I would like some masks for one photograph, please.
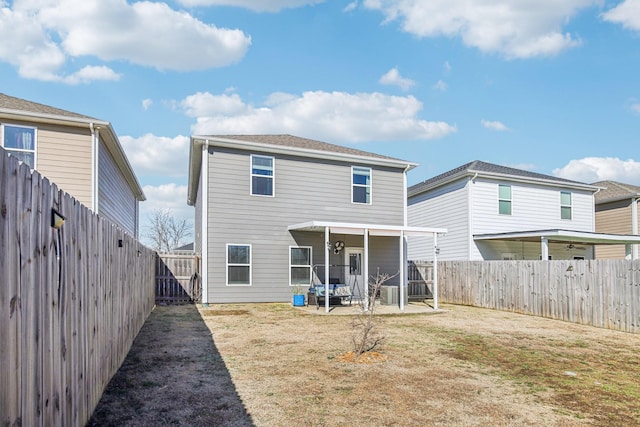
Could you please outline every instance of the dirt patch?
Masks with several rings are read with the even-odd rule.
[[[309,315],[284,304],[220,305],[198,311],[195,306],[157,307],[143,328],[120,371],[112,379],[89,425],[193,425],[264,426],[297,425],[321,426],[344,425],[529,426],[640,425],[640,369],[637,359],[640,336],[517,314],[457,306],[444,306],[446,311],[436,315],[385,316],[384,321],[385,345],[365,363],[352,363],[348,356],[351,340],[350,317]]]

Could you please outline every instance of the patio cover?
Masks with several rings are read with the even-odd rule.
[[[364,240],[364,247],[363,274],[365,278],[365,295],[368,295],[368,282],[369,236],[397,236],[400,240],[400,250],[399,254],[400,260],[400,310],[404,311],[404,286],[406,274],[406,248],[404,242],[405,236],[433,236],[434,242],[434,309],[438,310],[437,291],[437,235],[446,233],[448,229],[442,228],[414,227],[404,226],[354,223],[324,221],[311,221],[288,226],[288,231],[325,232],[325,296],[329,291],[329,251],[331,247],[330,238],[330,233],[337,234],[362,235]],[[329,313],[329,298],[325,298],[325,312]],[[365,310],[368,310],[368,303],[365,298]]]
[[[640,235],[625,235],[577,231],[558,229],[552,229],[548,230],[543,230],[523,231],[474,235],[474,240],[505,240],[529,242],[541,242],[541,252],[543,260],[548,258],[548,247],[549,243],[568,243],[594,245],[617,245],[621,244],[630,245],[636,245],[640,244]],[[632,252],[632,259],[638,259],[638,251],[636,246]]]

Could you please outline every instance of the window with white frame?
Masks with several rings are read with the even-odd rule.
[[[274,196],[274,158],[269,156],[255,155],[251,155],[251,194],[253,195]]]
[[[570,192],[560,192],[560,201],[561,219],[572,220],[572,198]]]
[[[511,185],[499,184],[499,196],[498,194],[499,214],[502,215],[512,215],[512,202]]]
[[[227,266],[227,285],[242,285],[251,286],[251,245],[237,244],[227,244],[226,264]]]
[[[300,285],[307,286],[311,283],[312,265],[312,247],[290,247],[290,285],[293,286]]]
[[[371,204],[371,168],[365,167],[360,167],[352,166],[352,203]]]
[[[17,157],[21,161],[30,166],[32,169],[35,168],[35,155],[36,129],[32,127],[29,127],[3,124],[1,127],[2,133],[2,146],[11,154]]]

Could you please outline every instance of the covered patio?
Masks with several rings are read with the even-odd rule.
[[[398,241],[398,253],[399,297],[399,312],[404,312],[406,308],[404,301],[405,286],[407,282],[407,253],[406,236],[418,236],[431,237],[433,241],[434,267],[433,300],[433,310],[438,310],[437,285],[437,234],[445,234],[448,229],[440,228],[414,227],[391,225],[369,224],[323,221],[311,221],[288,226],[289,232],[301,232],[322,233],[324,237],[324,289],[325,295],[329,295],[330,281],[330,254],[336,242],[332,242],[332,235],[347,235],[362,236],[363,257],[362,262],[362,275],[364,279],[364,296],[369,294],[369,281],[370,237],[382,236],[387,237],[396,237]],[[325,298],[325,314],[330,311],[330,298]],[[364,309],[368,310],[366,297]]]
[[[624,244],[626,248],[627,259],[639,259],[638,246],[640,243],[640,235],[625,235],[602,233],[588,232],[558,229],[551,229],[549,230],[539,230],[473,235],[474,241],[506,241],[529,242],[540,242],[540,249],[541,259],[548,259],[549,255],[549,244],[556,243],[571,245],[579,244],[588,246],[605,245],[619,245]]]

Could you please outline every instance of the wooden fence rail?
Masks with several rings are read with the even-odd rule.
[[[640,260],[559,260],[553,261],[447,261],[438,263],[438,286],[440,302],[444,302],[517,312],[628,332],[640,333]]]
[[[137,334],[154,306],[155,253],[108,221],[99,217],[44,178],[0,149],[0,424],[4,426],[83,426],[91,415],[110,379],[120,366]],[[66,218],[60,230],[51,227],[52,207]]]

